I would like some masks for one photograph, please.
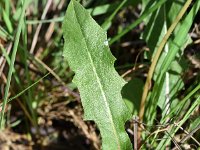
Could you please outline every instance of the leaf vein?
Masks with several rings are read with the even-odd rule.
[[[95,67],[94,62],[90,53],[89,50],[87,43],[87,41],[84,34],[83,30],[80,25],[80,23],[78,19],[78,15],[76,14],[76,10],[75,10],[76,8],[74,7],[74,12],[76,16],[77,17],[75,17],[78,23],[81,33],[82,34],[84,39],[84,43],[85,43],[88,56],[91,63],[92,69],[95,75],[97,83],[98,83],[103,99],[104,102],[106,107],[107,112],[109,115],[109,119],[111,123],[115,137],[117,141],[118,149],[120,149],[120,143],[118,138],[117,137],[117,132],[114,126],[114,124],[112,116],[109,105],[107,102],[108,101],[106,97],[106,95],[103,89],[103,86],[102,85],[99,77]]]

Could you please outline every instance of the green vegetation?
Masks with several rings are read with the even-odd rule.
[[[121,0],[107,1],[83,0],[79,1],[51,0],[23,0],[15,1],[1,0],[0,5],[0,83],[1,87],[0,102],[1,109],[0,114],[0,149],[11,149],[15,147],[19,149],[101,149],[109,150],[152,149],[198,149],[200,145],[200,119],[199,115],[200,97],[200,70],[200,53],[199,49],[200,29],[199,11],[200,1],[184,0],[175,1],[171,0],[156,0],[150,1],[146,0],[138,1]]]

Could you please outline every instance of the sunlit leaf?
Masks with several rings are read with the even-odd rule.
[[[114,64],[115,58],[111,53],[109,49],[106,33],[92,18],[88,12],[76,1],[72,0],[69,5],[66,14],[63,24],[63,30],[65,42],[64,49],[64,55],[67,59],[71,68],[75,72],[75,76],[73,81],[77,86],[80,92],[81,99],[84,110],[84,116],[86,120],[94,120],[98,126],[100,130],[102,138],[102,148],[108,150],[128,150],[132,149],[132,146],[124,127],[125,122],[132,116],[121,97],[121,90],[125,83],[125,82],[117,73],[114,68]]]

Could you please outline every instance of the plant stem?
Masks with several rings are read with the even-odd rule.
[[[21,15],[19,20],[19,24],[18,26],[16,35],[14,43],[13,50],[11,58],[11,61],[8,74],[6,87],[5,88],[5,93],[4,95],[2,108],[0,118],[0,128],[1,130],[4,126],[4,115],[6,106],[8,99],[8,95],[11,81],[12,75],[14,68],[14,64],[15,60],[18,47],[20,37],[22,28],[24,22],[23,19],[25,14],[25,10],[27,5],[26,6],[27,1],[25,0],[23,2],[23,3]]]
[[[185,13],[187,9],[190,5],[192,1],[193,0],[187,0],[187,1],[183,7],[174,21],[171,25],[167,32],[160,43],[156,53],[152,60],[152,63],[149,70],[145,84],[143,93],[140,106],[139,117],[139,119],[142,123],[145,109],[145,103],[148,93],[148,92],[151,87],[151,81],[153,74],[154,71],[159,58],[164,46],[165,46],[166,43],[168,39],[178,23]],[[138,138],[140,138],[140,129],[138,132]]]

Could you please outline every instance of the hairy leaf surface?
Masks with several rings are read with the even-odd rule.
[[[114,64],[115,58],[111,53],[108,45],[106,32],[94,21],[90,15],[79,3],[74,0],[71,0],[67,10],[65,18],[63,24],[63,30],[65,42],[64,47],[64,55],[67,59],[71,68],[75,72],[75,76],[73,82],[77,85],[80,92],[82,104],[84,109],[84,116],[86,120],[94,120],[97,124],[100,130],[103,144],[102,148],[108,150],[128,150],[132,149],[130,141],[124,127],[125,122],[131,117],[131,115],[122,99],[121,94],[121,90],[125,83],[125,82],[117,73],[114,68]]]

